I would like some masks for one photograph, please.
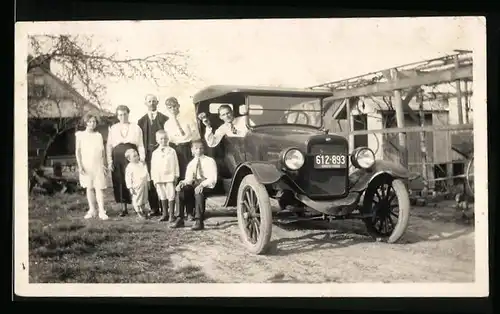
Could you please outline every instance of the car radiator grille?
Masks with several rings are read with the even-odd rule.
[[[305,163],[299,176],[299,185],[310,198],[319,198],[340,196],[346,193],[348,182],[348,168],[338,169],[314,169],[314,158],[316,154],[321,153],[331,154],[338,153],[346,154],[347,162],[347,167],[349,162],[347,157],[348,149],[343,138],[341,143],[309,143]]]

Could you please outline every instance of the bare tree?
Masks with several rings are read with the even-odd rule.
[[[50,35],[35,35],[28,38],[33,57],[28,62],[28,71],[38,66],[40,62],[47,60],[57,64],[60,68],[59,77],[71,85],[85,96],[89,101],[102,106],[106,87],[101,81],[108,78],[129,79],[144,78],[158,84],[164,78],[170,78],[177,79],[182,77],[187,78],[191,77],[187,70],[187,62],[188,56],[178,51],[173,51],[150,55],[128,58],[117,57],[116,53],[106,53],[101,45],[94,45],[92,36]]]
[[[95,45],[92,36],[52,35],[35,35],[29,37],[30,55],[27,60],[28,72],[48,62],[56,66],[58,70],[56,74],[58,78],[67,83],[87,99],[89,103],[95,104],[101,108],[105,107],[106,80],[113,79],[134,79],[141,78],[152,81],[157,85],[164,79],[194,78],[187,71],[188,56],[178,51],[173,51],[150,55],[126,58],[119,57],[114,53],[106,52],[101,45]],[[77,126],[79,119],[84,113],[84,104],[80,101],[73,102],[72,115],[63,114],[63,111],[67,111],[68,102],[59,95],[45,88],[44,95],[29,93],[28,98],[28,113],[31,118],[29,124],[29,136],[37,137],[47,144],[45,150],[40,159],[40,163],[44,164],[46,157],[46,152],[57,136]],[[51,118],[47,119],[47,110],[52,112]],[[53,115],[54,111],[61,113]]]

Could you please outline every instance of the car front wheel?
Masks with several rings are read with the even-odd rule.
[[[272,229],[272,213],[269,195],[264,185],[258,182],[254,175],[250,174],[243,178],[238,190],[237,207],[237,215],[241,239],[247,249],[254,254],[264,254],[269,248]]]
[[[409,223],[410,207],[409,194],[403,181],[385,175],[381,175],[373,180],[366,191],[363,202],[363,209],[365,213],[371,213],[372,217],[363,219],[367,228],[367,232],[375,239],[389,243],[393,243],[399,240],[403,235]]]

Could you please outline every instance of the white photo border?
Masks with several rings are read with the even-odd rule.
[[[15,251],[14,266],[15,278],[14,293],[19,296],[98,297],[280,297],[483,297],[489,295],[488,228],[488,172],[486,88],[486,17],[459,17],[467,22],[467,27],[476,28],[474,41],[473,58],[474,62],[473,73],[474,132],[475,184],[475,281],[471,283],[407,283],[303,284],[284,284],[280,283],[264,284],[43,284],[29,283],[28,240],[28,201],[27,106],[27,64],[28,34],[37,33],[61,33],[85,28],[85,24],[102,24],[103,28],[108,23],[138,23],[129,21],[33,22],[18,22],[15,26],[15,112],[14,187],[14,207]],[[162,23],[162,21],[141,21],[141,23]],[[453,18],[451,17],[433,17],[437,18]]]

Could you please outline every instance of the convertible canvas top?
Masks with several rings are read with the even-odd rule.
[[[332,96],[334,94],[329,90],[325,89],[317,90],[298,88],[286,88],[266,86],[249,86],[227,85],[213,85],[205,88],[196,93],[193,97],[193,103],[198,104],[196,103],[216,98],[232,93],[246,93],[254,95],[282,96],[305,97],[319,97],[324,98]]]

